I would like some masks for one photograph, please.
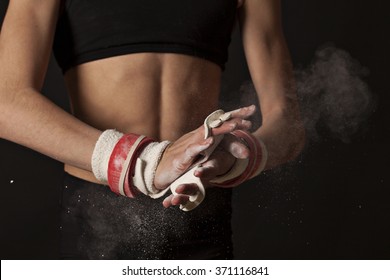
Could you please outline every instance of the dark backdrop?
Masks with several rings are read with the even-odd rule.
[[[316,60],[315,55],[317,49],[325,44],[329,44],[346,53],[365,68],[359,81],[368,84],[369,110],[358,119],[359,130],[342,137],[330,132],[326,118],[315,123],[316,134],[309,133],[309,140],[303,155],[295,162],[271,171],[235,190],[233,199],[234,209],[233,218],[235,254],[238,259],[390,259],[390,228],[389,153],[388,140],[390,115],[388,111],[389,103],[387,80],[387,69],[389,44],[385,11],[378,1],[297,0],[293,1],[283,1],[283,19],[286,37],[296,69],[306,69]],[[0,139],[0,185],[1,189],[0,204],[0,254],[2,259],[48,259],[57,258],[58,226],[58,201],[62,170],[62,164],[30,150]],[[230,61],[224,74],[222,103],[226,108],[235,106],[239,103],[248,103],[251,98],[243,100],[237,93],[241,90],[250,91],[249,79],[237,31],[230,49]],[[50,65],[43,93],[67,110],[69,106],[60,73],[53,60]],[[0,16],[2,20],[8,1],[0,0]],[[341,103],[334,106],[342,110],[349,109],[349,104]],[[310,98],[301,97],[302,102],[310,108]],[[358,75],[351,69],[352,75]]]

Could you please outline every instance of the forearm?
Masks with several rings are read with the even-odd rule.
[[[75,118],[54,104],[38,92],[32,88],[14,89],[3,87],[0,88],[0,137],[27,147],[65,163],[90,171],[91,169],[91,158],[94,146],[101,132]]]
[[[299,112],[296,108],[285,109],[275,109],[274,111],[270,111],[267,115],[263,115],[263,124],[254,134],[257,138],[264,142],[268,153],[268,160],[265,169],[270,169],[287,162],[295,159],[303,149],[305,142],[305,133],[303,125],[300,119]]]
[[[300,114],[293,76],[292,64],[283,34],[281,18],[281,1],[269,0],[246,0],[240,14],[240,22],[243,44],[252,80],[258,96],[262,118],[262,125],[254,134],[265,143],[269,155],[266,168],[271,168],[295,158],[301,150],[304,144],[304,129],[300,118]]]
[[[247,52],[253,63],[249,63],[253,81],[258,97],[262,119],[262,125],[254,134],[265,143],[268,151],[268,158],[266,169],[270,169],[294,159],[300,152],[304,146],[305,138],[304,128],[301,119],[298,98],[296,92],[295,83],[293,75],[293,69],[286,44],[282,37],[274,35],[268,38],[268,42],[257,42],[265,45],[261,48],[257,48],[258,53],[251,53],[250,49]]]

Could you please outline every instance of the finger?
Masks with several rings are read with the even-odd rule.
[[[249,148],[236,137],[230,134],[229,134],[227,135],[226,135],[221,143],[221,147],[223,148],[232,155],[236,158],[241,159],[245,159],[249,157],[250,153],[250,152]]]
[[[198,168],[194,171],[194,175],[205,180],[212,179],[218,176],[218,172],[216,168],[214,166],[210,165],[211,166],[202,166]]]
[[[219,135],[226,134],[238,129],[245,130],[249,130],[252,126],[252,125],[251,121],[245,120],[239,118],[235,118],[224,122],[219,127],[213,128],[212,129],[212,134],[215,135]]]
[[[251,117],[256,111],[256,107],[255,105],[251,105],[246,107],[240,108],[229,112],[227,112],[231,114],[232,118],[240,118],[245,119]]]
[[[181,204],[186,204],[189,200],[189,196],[183,195],[171,195],[166,198],[165,198],[163,202],[163,206],[166,208],[168,208],[172,206],[177,206]]]
[[[176,188],[176,192],[177,194],[186,195],[196,195],[198,193],[199,189],[197,185],[198,184],[182,184]]]
[[[231,169],[235,162],[236,158],[221,147],[217,147],[217,148],[207,161],[203,163],[194,170],[194,176],[206,181],[213,179],[216,177],[226,173]]]
[[[163,203],[162,203],[165,208],[169,208],[169,207],[173,206],[171,202],[174,195],[172,194],[170,195],[163,200]]]

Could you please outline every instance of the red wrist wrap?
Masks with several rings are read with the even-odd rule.
[[[136,188],[132,184],[132,179],[137,159],[144,148],[154,140],[147,137],[134,134],[127,134],[122,137],[115,146],[109,160],[107,178],[108,176],[108,183],[110,188],[114,193],[133,198],[136,196],[137,192]]]
[[[248,175],[247,179],[248,179],[258,174],[256,174],[256,173],[260,167],[263,161],[264,153],[263,149],[259,142],[252,134],[245,131],[239,130],[232,132],[232,134],[239,138],[241,138],[248,146],[251,152],[250,159],[251,159],[253,163],[248,165],[247,169],[251,168],[250,172],[248,169]]]
[[[247,166],[243,173],[239,176],[230,180],[224,182],[220,184],[216,184],[224,187],[231,187],[236,186],[244,182],[257,174],[256,173],[258,172],[263,160],[264,152],[259,142],[252,134],[242,130],[237,130],[230,133],[244,141],[248,147],[250,151],[249,161]]]

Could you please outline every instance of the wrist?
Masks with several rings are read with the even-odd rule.
[[[119,140],[123,137],[123,133],[115,130],[106,130],[101,134],[96,143],[94,149],[92,156],[91,163],[92,171],[94,175],[101,183],[108,184],[108,178],[107,174],[109,162],[112,153],[115,147]]]
[[[132,178],[134,184],[142,193],[151,197],[156,198],[160,197],[165,194],[168,189],[161,188],[160,186],[155,184],[155,180],[158,167],[163,154],[168,146],[170,145],[170,141],[165,141],[161,142],[153,142],[148,145],[142,152],[138,158],[136,162],[135,174]]]
[[[145,136],[133,134],[123,134],[114,130],[107,130],[102,133],[97,142],[94,149],[91,162],[93,173],[97,179],[103,183],[107,184],[114,193],[129,197],[134,197],[140,192],[153,197],[161,196],[160,191],[153,185],[156,170],[162,154],[169,143],[167,141],[159,143]]]
[[[155,174],[153,183],[156,188],[157,189],[161,190],[165,190],[168,189],[169,183],[167,183],[166,176],[163,176],[167,173],[166,172],[164,169],[164,156],[169,150],[173,143],[171,141],[166,147],[162,153],[161,155],[159,164],[157,166]]]

